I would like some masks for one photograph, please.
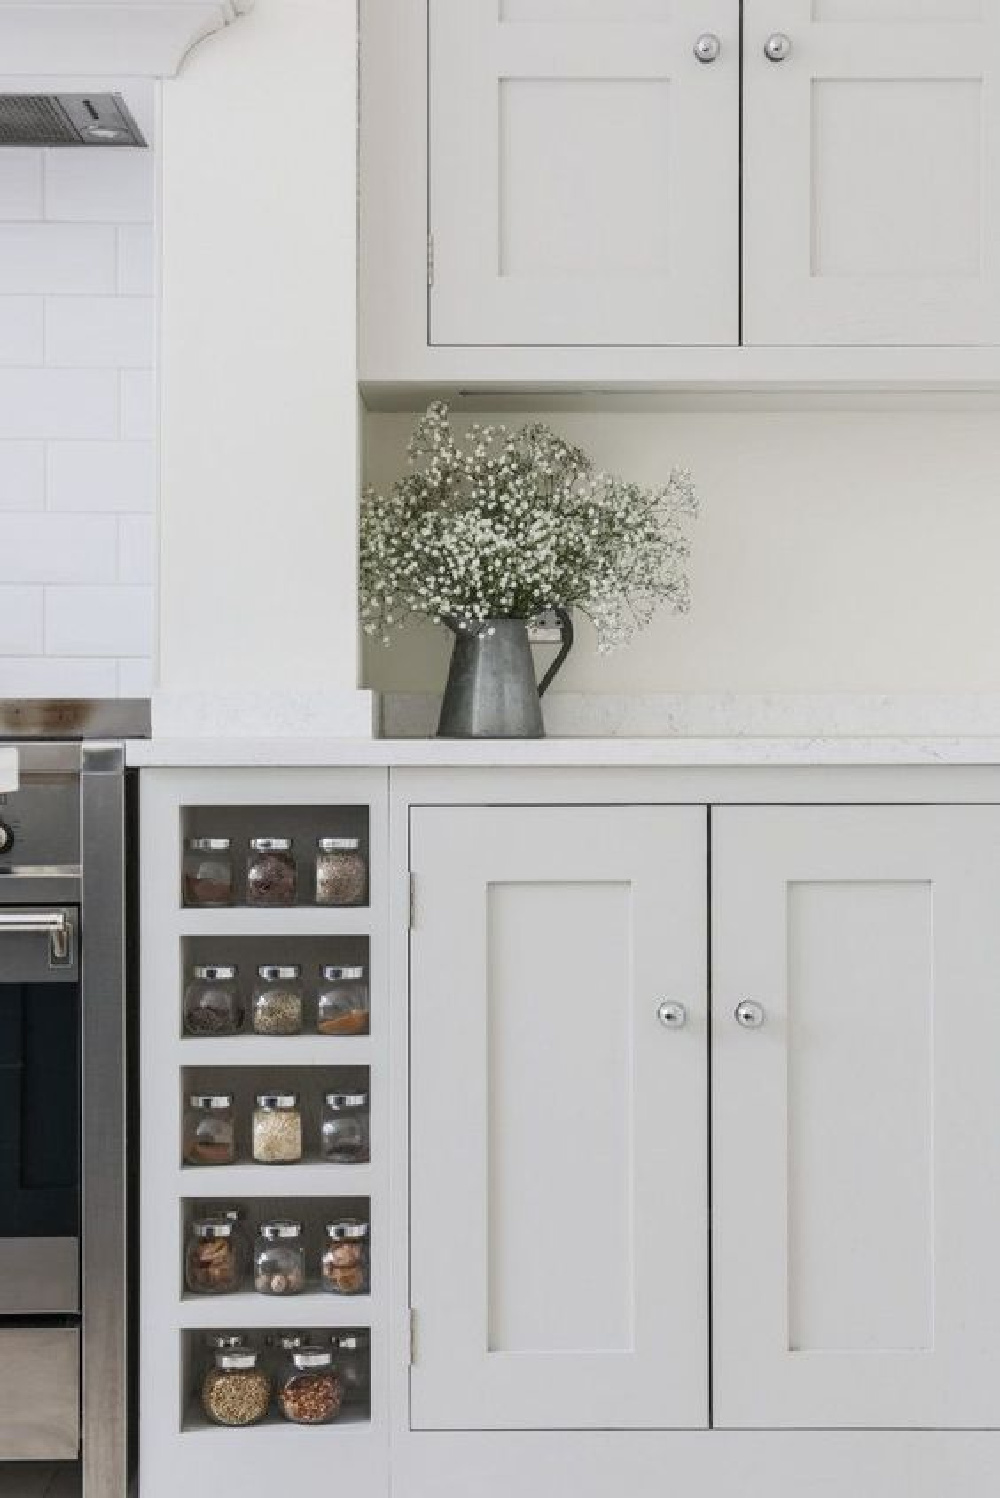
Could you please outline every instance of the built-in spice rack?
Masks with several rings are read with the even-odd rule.
[[[141,1479],[144,1498],[171,1498],[179,1490],[232,1481],[246,1498],[323,1481],[333,1469],[358,1494],[384,1491],[387,1255],[386,1068],[387,782],[380,771],[146,771],[142,791],[142,1364]],[[346,1386],[344,1368],[365,1364],[364,1397]]]

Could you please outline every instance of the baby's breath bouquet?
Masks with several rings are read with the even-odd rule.
[[[683,613],[689,606],[685,520],[697,514],[697,498],[688,472],[676,469],[663,486],[648,488],[596,470],[591,458],[543,424],[533,423],[513,432],[502,426],[471,425],[463,439],[453,431],[447,406],[435,402],[419,421],[409,447],[410,469],[385,495],[366,489],[362,503],[360,591],[363,629],[388,641],[388,631],[417,615],[467,631],[493,619],[531,619],[548,609],[575,609],[592,620],[602,652],[617,647],[648,623],[659,605]]]

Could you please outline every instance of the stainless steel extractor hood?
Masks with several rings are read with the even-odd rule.
[[[147,143],[119,93],[0,93],[0,146],[33,147],[144,147]]]

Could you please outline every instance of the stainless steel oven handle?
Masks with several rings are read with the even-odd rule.
[[[54,962],[65,963],[69,956],[70,941],[72,929],[70,920],[65,911],[60,910],[40,911],[0,911],[0,934],[40,934],[49,936],[51,958]]]

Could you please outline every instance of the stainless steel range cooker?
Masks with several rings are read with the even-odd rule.
[[[16,787],[0,790],[0,1472],[8,1463],[77,1462],[85,1498],[123,1498],[128,1490],[128,1289],[126,979],[126,784],[123,739],[147,728],[141,704],[0,703],[0,751],[16,752]]]

